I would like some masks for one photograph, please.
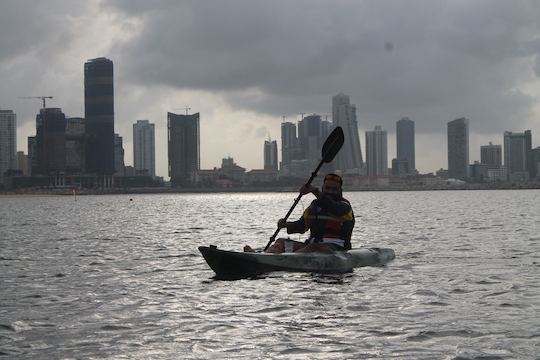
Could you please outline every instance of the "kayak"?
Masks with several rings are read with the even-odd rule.
[[[331,253],[282,253],[278,254],[254,252],[241,252],[219,249],[214,245],[198,247],[199,250],[210,267],[216,274],[215,278],[222,279],[239,279],[251,277],[274,271],[305,272],[329,274],[337,274],[351,272],[358,267],[383,265],[395,258],[395,254],[392,249],[384,248],[358,248],[345,251],[339,251]]]

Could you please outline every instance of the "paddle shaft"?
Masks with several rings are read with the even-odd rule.
[[[305,186],[309,186],[317,175],[318,172],[322,166],[325,161],[322,159],[319,164],[315,170],[312,174],[310,178],[305,185]],[[285,222],[286,221],[300,200],[303,195],[299,194],[292,206],[287,213],[284,218]],[[265,251],[267,250],[275,239],[281,229],[279,228],[278,228],[271,237],[264,250]]]

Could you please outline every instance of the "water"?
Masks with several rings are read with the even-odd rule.
[[[368,192],[346,193],[355,210],[357,221],[352,245],[392,247],[398,258],[386,266],[356,269],[354,273],[341,276],[276,273],[255,280],[213,281],[213,274],[197,251],[197,246],[212,244],[239,251],[244,244],[264,247],[276,224],[293,202],[295,194],[191,194],[0,198],[0,358],[115,358],[181,358],[372,359],[540,359],[540,190],[510,191]],[[310,201],[306,198],[292,215],[297,218]]]

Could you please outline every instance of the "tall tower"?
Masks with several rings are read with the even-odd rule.
[[[342,150],[337,154],[336,163],[337,169],[344,171],[350,169],[359,169],[363,167],[363,162],[361,149],[360,145],[358,125],[356,115],[356,106],[351,104],[348,96],[342,93],[340,93],[332,98],[332,119],[334,127],[341,126],[344,133],[344,144]]]
[[[397,160],[400,161],[406,160],[408,163],[408,167],[410,172],[414,173],[415,167],[415,122],[405,117],[400,120],[396,122],[396,129],[397,151]]]
[[[277,171],[278,169],[277,146],[277,141],[271,141],[270,139],[264,142],[264,169],[269,170]]]
[[[313,114],[303,118],[299,123],[298,128],[298,134],[299,144],[305,159],[316,161],[320,160],[320,151],[322,144],[322,123],[320,115]]]
[[[527,148],[530,146],[530,138],[531,134],[530,131],[522,133],[514,133],[507,130],[504,134],[504,164],[507,170],[507,175],[509,180],[515,179],[518,180],[525,180],[529,178],[528,159],[530,155],[530,149]]]
[[[16,148],[16,114],[11,110],[0,110],[0,185],[2,182],[4,173],[8,170],[17,168],[16,159],[17,159]]]
[[[181,115],[167,112],[168,136],[168,154],[169,174],[172,186],[179,186],[191,183],[191,173],[200,169],[200,140],[199,113],[188,115]]]
[[[136,171],[142,171],[146,170],[151,177],[155,177],[155,126],[147,120],[138,120],[133,126],[133,151],[134,167]]]
[[[115,133],[114,136],[114,159],[115,171],[115,175],[120,176],[124,176],[125,174],[124,150],[123,145],[123,139],[120,135]]]
[[[282,168],[290,164],[292,160],[295,160],[298,147],[297,129],[295,124],[290,122],[283,122],[281,125],[281,141],[282,163]]]
[[[447,126],[448,148],[448,176],[451,178],[466,180],[468,176],[469,158],[469,120],[465,118],[460,118],[455,120],[448,122]]]
[[[367,176],[384,176],[388,175],[388,166],[387,143],[387,134],[386,130],[382,130],[380,126],[375,126],[375,129],[371,131],[366,131],[366,156]]]
[[[85,116],[86,124],[86,172],[101,175],[111,175],[115,172],[114,155],[114,104],[113,61],[103,57],[89,60],[84,65]]]
[[[36,135],[35,152],[34,156],[37,156],[36,168],[32,170],[32,175],[53,175],[66,171],[66,117],[60,108],[42,108],[36,118]]]

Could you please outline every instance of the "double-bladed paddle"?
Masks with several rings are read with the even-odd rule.
[[[341,148],[344,142],[344,134],[342,128],[338,125],[331,133],[328,137],[323,145],[321,153],[322,153],[322,158],[320,162],[315,170],[305,185],[309,186],[316,176],[318,172],[324,163],[328,163],[332,161]],[[299,194],[291,208],[289,210],[283,220],[287,220],[293,210],[300,200],[303,194]],[[271,237],[269,241],[264,249],[265,252],[270,246],[275,239],[280,230],[279,226]]]

